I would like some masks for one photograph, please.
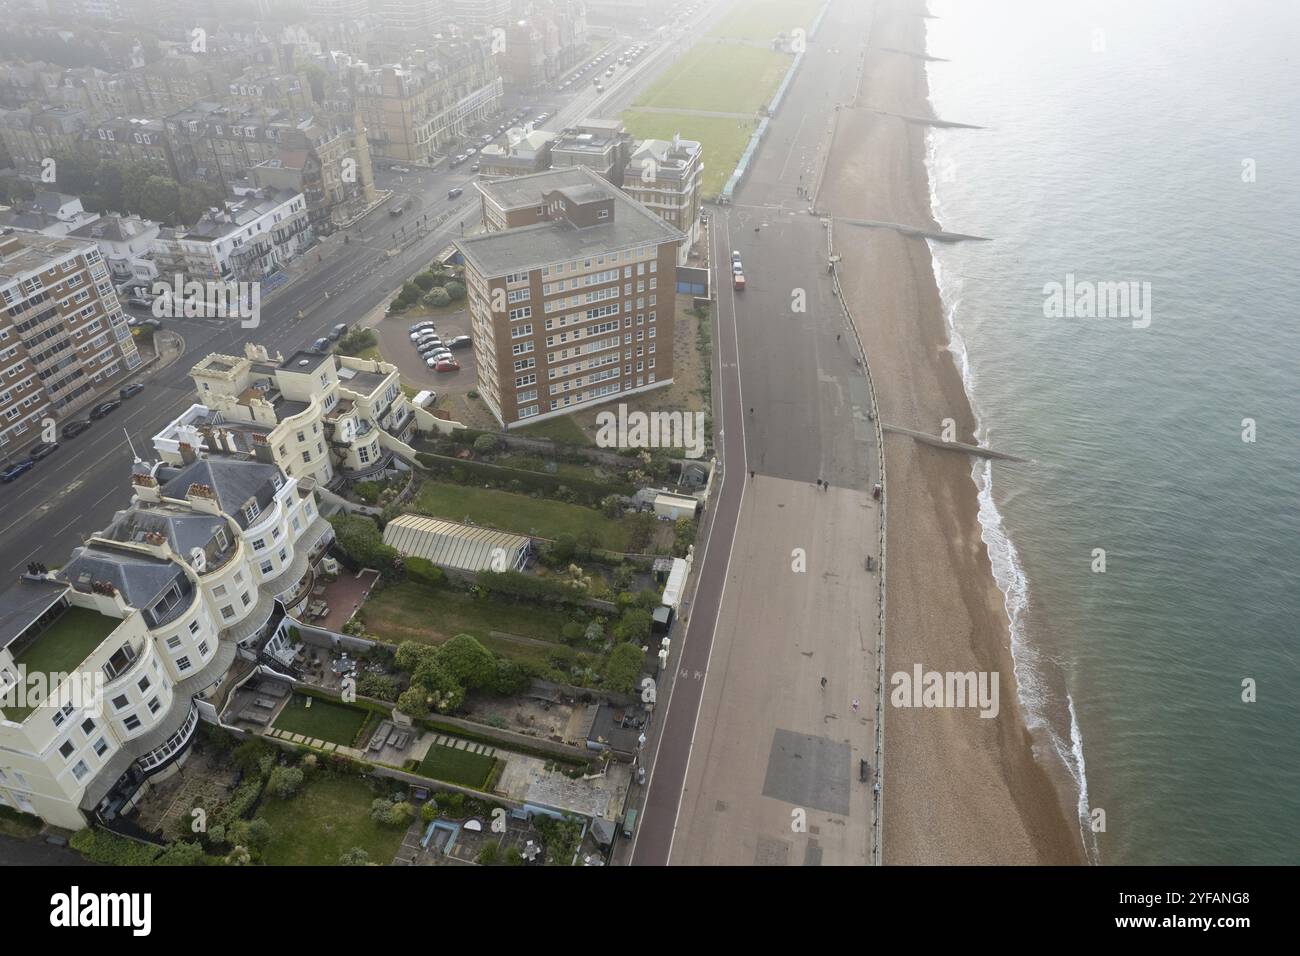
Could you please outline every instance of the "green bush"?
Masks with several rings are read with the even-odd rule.
[[[455,280],[446,282],[444,289],[452,301],[459,301],[465,297],[466,291],[464,284]]]
[[[364,848],[358,847],[353,847],[340,855],[338,862],[340,866],[365,866],[369,864],[369,854]]]
[[[370,518],[358,515],[336,514],[327,518],[335,530],[336,544],[355,561],[365,567],[374,568],[390,576],[396,569],[398,555],[397,551],[384,543],[378,526]]]
[[[499,447],[499,439],[495,436],[489,433],[485,433],[480,435],[473,441],[473,447],[475,451],[481,454],[489,453],[495,450]]]
[[[495,842],[488,842],[481,848],[477,857],[477,862],[482,865],[492,865],[497,862],[499,854],[499,844]]]
[[[409,557],[405,559],[403,567],[407,578],[417,583],[430,587],[438,587],[446,581],[444,571],[427,559],[419,557]]]
[[[152,864],[163,851],[161,847],[135,841],[104,830],[86,828],[75,833],[69,841],[69,845],[93,862],[113,866],[140,866]]]
[[[355,327],[342,336],[338,344],[338,351],[345,355],[354,356],[367,349],[372,348],[378,345],[378,339],[374,331],[366,327]]]
[[[410,803],[404,801],[394,802],[382,797],[374,800],[371,805],[370,816],[372,820],[381,824],[391,826],[406,826],[414,816],[414,809]]]
[[[605,668],[604,683],[607,688],[618,693],[628,694],[633,693],[644,666],[645,656],[638,644],[623,643],[616,646],[610,654]]]
[[[435,286],[436,282],[435,277],[431,271],[426,271],[418,274],[412,280],[415,285],[423,292],[427,292]]]
[[[425,295],[422,300],[428,307],[440,308],[445,307],[450,304],[451,298],[445,288],[435,288]]]
[[[366,673],[358,680],[357,689],[358,693],[364,696],[391,702],[395,702],[398,697],[398,690],[396,681],[388,675],[370,673]]]
[[[269,794],[282,799],[286,799],[293,796],[302,785],[304,776],[303,771],[296,767],[289,767],[277,766],[271,772],[266,785],[266,789]]]

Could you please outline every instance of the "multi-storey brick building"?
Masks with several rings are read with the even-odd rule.
[[[620,396],[669,384],[674,376],[672,351],[677,248],[685,236],[587,167],[579,166],[478,185],[487,233],[455,242],[464,259],[480,395],[503,426],[569,412]]]
[[[622,176],[623,190],[687,236],[679,251],[680,263],[684,264],[687,256],[700,234],[701,189],[703,166],[701,144],[676,137],[672,140],[647,139],[636,142]]]
[[[397,65],[386,65],[374,70],[354,63],[350,77],[355,106],[367,129],[373,157],[392,161],[425,163],[465,135],[470,127],[497,110],[504,86],[487,41],[469,40],[438,45],[435,55]]]
[[[98,390],[139,366],[140,360],[102,256],[93,242],[51,238],[34,234],[0,234],[0,386],[0,453],[12,453],[38,440],[42,418],[59,419],[90,402]]]

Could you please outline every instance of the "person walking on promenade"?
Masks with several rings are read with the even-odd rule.
[[[822,676],[820,680],[820,686],[823,691],[827,688],[828,681],[826,676]]]

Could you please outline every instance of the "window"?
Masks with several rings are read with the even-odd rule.
[[[189,623],[189,631],[191,635],[196,635],[200,629],[200,625],[197,619]],[[170,643],[169,641],[169,646],[173,646]]]
[[[161,707],[161,704],[156,696],[149,701],[148,706],[149,709],[152,714],[156,714]]]
[[[208,654],[208,645],[206,641],[204,641],[199,643],[198,650],[201,655],[206,657]]]
[[[139,717],[133,714],[126,718],[124,722],[124,726],[127,731],[132,731],[139,728],[141,724]]]
[[[145,676],[138,681],[139,690],[143,693],[147,691],[151,685],[149,678]]]
[[[95,729],[95,723],[93,719],[88,718],[82,722],[81,727],[82,732],[88,735]]]
[[[265,539],[260,538],[253,541],[253,549],[255,552],[265,550],[266,546],[266,542]],[[310,460],[306,452],[304,455],[304,460],[306,461]]]
[[[243,606],[247,607],[251,602],[251,598],[249,592],[243,592],[241,595],[241,601]]]
[[[73,710],[72,704],[66,704],[51,717],[53,725],[57,728],[60,727],[71,714]]]
[[[268,575],[272,572],[274,567],[273,562],[268,559],[262,562],[260,566],[260,572],[264,575]]]
[[[182,639],[176,635],[167,638],[166,645],[169,649],[174,650],[180,648],[182,644]]]
[[[104,738],[100,737],[94,744],[93,749],[96,755],[102,757],[108,749],[108,746]]]
[[[116,712],[119,711],[128,706],[129,702],[128,698],[124,695],[119,695],[112,700],[112,704]]]
[[[89,769],[84,761],[78,761],[72,771],[75,779],[79,781],[89,774]]]
[[[75,751],[75,748],[71,741],[66,741],[58,748],[58,752],[66,759],[70,759]]]
[[[183,656],[177,660],[177,664],[178,670],[183,671],[189,670],[192,665],[188,656]]]
[[[225,605],[220,610],[223,619],[230,620],[235,616],[235,608],[231,605]]]

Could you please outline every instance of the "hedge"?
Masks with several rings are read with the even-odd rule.
[[[470,476],[504,485],[516,483],[526,491],[536,491],[554,499],[562,487],[594,507],[609,494],[632,495],[636,489],[631,483],[618,481],[601,481],[572,477],[563,477],[484,462],[457,459],[426,452],[416,452],[417,460],[432,473],[449,479],[453,470],[458,468]]]

